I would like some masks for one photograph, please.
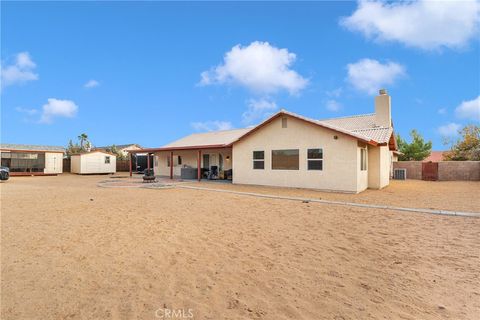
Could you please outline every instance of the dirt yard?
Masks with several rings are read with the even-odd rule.
[[[58,177],[13,178],[1,185],[1,319],[193,319],[243,319],[477,319],[480,312],[480,219],[350,207],[261,198],[207,191],[180,189],[100,188],[96,184],[108,176],[75,176],[66,174]],[[480,182],[395,182],[383,191],[368,191],[359,195],[349,195],[290,189],[219,185],[214,187],[244,191],[405,206],[480,212]],[[196,185],[214,186],[209,182]]]

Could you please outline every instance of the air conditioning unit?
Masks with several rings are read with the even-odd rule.
[[[406,180],[406,176],[407,174],[406,169],[394,169],[394,177],[392,177],[396,180]]]

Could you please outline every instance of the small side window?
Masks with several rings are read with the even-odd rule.
[[[253,169],[264,169],[264,151],[253,151]]]
[[[105,156],[105,164],[110,164],[110,156]]]
[[[181,165],[182,164],[182,160],[181,156],[178,156],[178,165]]]
[[[323,170],[323,149],[318,148],[320,149],[308,149],[307,152],[307,169],[310,170]]]
[[[367,149],[363,148],[361,148],[361,157],[360,166],[361,171],[366,171],[367,169]]]

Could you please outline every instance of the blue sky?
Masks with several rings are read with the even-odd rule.
[[[94,145],[137,143],[150,147],[159,146],[193,132],[244,127],[257,123],[270,114],[282,108],[313,118],[327,118],[373,112],[374,92],[384,86],[392,97],[392,111],[396,131],[405,137],[414,127],[434,143],[434,149],[443,149],[442,136],[453,136],[459,127],[480,121],[479,3],[450,3],[426,2],[391,5],[378,2],[361,3],[349,2],[177,3],[141,2],[38,2],[2,2],[1,18],[2,104],[1,131],[3,143],[17,143],[63,145],[83,132],[87,133]]]

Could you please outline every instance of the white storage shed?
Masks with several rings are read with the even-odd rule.
[[[101,174],[116,173],[116,156],[113,154],[101,151],[92,151],[92,152],[77,154],[71,156],[71,172],[79,174]]]

